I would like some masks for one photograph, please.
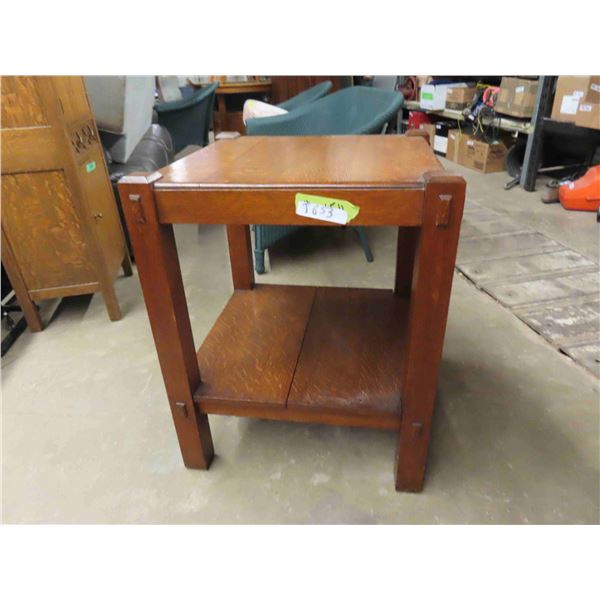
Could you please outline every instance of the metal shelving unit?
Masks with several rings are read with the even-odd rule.
[[[541,76],[539,80],[536,100],[531,121],[532,129],[527,139],[525,154],[520,180],[520,185],[527,191],[535,191],[535,186],[541,159],[541,153],[543,138],[543,124],[544,120],[550,112],[552,103],[556,77],[548,76]]]
[[[554,120],[549,117],[553,103],[555,85],[557,77],[553,76],[540,76],[540,83],[532,120],[533,128],[532,134],[528,136],[527,143],[520,184],[527,191],[535,191],[537,175],[541,162],[541,155],[545,134],[556,133],[571,135],[578,135],[595,136],[600,143],[600,131],[579,126],[573,123]],[[592,161],[595,152],[593,148],[588,153],[583,162],[588,163]]]
[[[533,125],[531,121],[527,120],[521,120],[509,117],[499,116],[494,121],[494,126],[498,128],[506,131],[522,133],[528,135],[533,132]],[[417,111],[459,121],[464,121],[464,117],[461,111],[449,109],[437,110],[432,110],[422,109],[417,101],[405,101],[403,108],[408,110]]]
[[[574,124],[550,119],[556,81],[557,76],[540,76],[536,99],[531,120],[499,116],[497,121],[493,121],[494,126],[505,131],[515,132],[527,136],[525,152],[519,183],[527,191],[535,191],[537,176],[541,163],[544,138],[546,133],[560,133],[576,135],[584,131],[596,136],[600,139],[600,131],[581,127]],[[418,111],[462,122],[465,119],[461,111],[448,109],[434,111],[422,109],[417,101],[405,101],[403,108],[407,110]],[[591,161],[592,156],[588,156],[586,160]]]

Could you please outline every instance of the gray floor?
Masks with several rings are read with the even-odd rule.
[[[599,380],[559,352],[498,303],[458,274],[454,281],[426,488],[421,495],[395,493],[392,475],[395,433],[220,417],[211,418],[217,457],[209,472],[186,470],[181,463],[137,278],[119,279],[116,286],[125,316],[121,322],[109,323],[100,296],[63,300],[43,333],[23,335],[3,361],[3,520],[9,523],[595,523],[599,522]],[[293,283],[389,287],[393,278],[394,230],[383,228],[369,231],[376,262],[367,264],[351,231],[314,230],[272,252],[273,269],[259,280]],[[501,190],[507,174],[481,175],[452,165],[467,178],[469,199],[506,214],[597,261],[599,232],[592,213],[568,213],[559,206],[542,206],[538,194]],[[231,293],[225,237],[222,227],[178,227],[177,234],[196,342],[201,341]]]
[[[600,276],[599,263],[522,224],[520,220],[481,205],[471,199],[465,209],[460,234],[460,246],[456,263],[457,270],[525,322],[549,342],[600,378]]]

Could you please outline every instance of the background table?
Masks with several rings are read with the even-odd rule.
[[[242,134],[245,132],[245,126],[243,122],[243,104],[245,100],[252,98],[264,101],[268,101],[270,96],[271,88],[271,81],[252,81],[250,82],[221,83],[216,90],[216,108],[213,115],[213,129],[215,136],[222,131],[236,131]]]
[[[245,137],[217,142],[147,177],[133,175],[120,181],[120,193],[135,252],[137,266],[184,462],[188,467],[206,469],[213,458],[213,446],[207,414],[217,414],[393,429],[400,431],[395,471],[397,490],[418,491],[422,488],[465,191],[464,179],[444,173],[426,140],[419,134],[412,136]],[[398,244],[395,280],[388,289],[356,289],[298,286],[255,285],[249,224],[332,225],[295,214],[295,197],[298,192],[351,202],[360,209],[352,225],[397,225]],[[226,223],[234,293],[196,354],[172,227],[174,223]]]

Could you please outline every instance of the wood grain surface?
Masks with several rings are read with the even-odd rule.
[[[131,274],[125,241],[98,134],[82,77],[9,77],[2,77],[1,125],[2,217],[2,233],[11,247],[3,262],[16,261],[7,267],[9,277],[20,281],[14,286],[20,305],[33,307],[33,300],[102,291],[111,321],[120,319],[121,313],[112,282],[121,266],[126,274]],[[31,310],[25,313],[31,330],[40,330],[40,321]]]
[[[199,350],[198,358],[203,381],[194,396],[206,412],[225,414],[248,413],[244,406],[286,408],[295,414],[328,411],[333,415],[380,416],[392,429],[398,421],[400,412],[402,354],[405,341],[408,303],[388,290],[379,290],[267,285],[259,285],[252,291],[236,291]]]
[[[119,192],[135,255],[137,268],[162,373],[184,463],[189,468],[208,469],[214,456],[213,442],[207,416],[201,412],[193,400],[193,393],[201,381],[174,234],[172,226],[158,224],[152,186],[147,183],[131,184],[119,183]]]
[[[424,223],[419,231],[414,258],[407,344],[405,358],[403,362],[403,396],[402,421],[396,457],[396,490],[419,492],[423,487],[436,394],[439,369],[441,362],[449,303],[466,188],[464,178],[443,173],[428,174],[424,214]],[[448,214],[448,222],[443,225],[437,224],[441,204]]]
[[[13,77],[2,77],[0,111],[2,127],[4,129],[39,127],[49,124],[33,77],[15,76]]]
[[[437,171],[439,164],[425,140],[419,135],[316,138],[246,138],[218,143],[186,158],[144,180],[120,183],[122,199],[132,198],[126,209],[152,328],[186,465],[206,468],[212,455],[212,442],[206,418],[207,413],[308,422],[400,429],[395,471],[397,490],[420,491],[423,485],[465,189],[464,179]],[[293,196],[296,191],[340,194],[336,197],[352,201],[360,195],[360,214],[353,223],[417,226],[399,230],[395,291],[294,286],[252,286],[247,273],[250,266],[247,230],[240,227],[249,223],[294,223]],[[191,332],[171,222],[224,223],[228,225],[234,283],[237,288],[196,355],[192,351]],[[198,420],[195,425],[188,417],[192,398]]]
[[[227,233],[231,270],[234,289],[252,289],[255,283],[252,253],[252,247],[250,229],[248,225],[227,225]]]
[[[271,88],[271,81],[248,81],[246,82],[221,82],[215,91],[216,95],[223,95],[257,92],[268,92]]]
[[[369,135],[346,136],[240,137],[234,140],[222,140],[210,145],[171,164],[161,170],[162,178],[156,185],[157,190],[172,187],[216,188],[221,189],[247,187],[256,188],[307,187],[324,188],[365,187],[369,188],[422,187],[424,173],[441,167],[426,141],[418,137]]]
[[[424,192],[420,189],[390,190],[379,189],[369,190],[360,189],[344,190],[333,188],[315,190],[307,188],[277,190],[273,189],[221,190],[190,188],[183,188],[182,190],[166,189],[157,189],[155,193],[160,222],[165,224],[186,223],[221,224],[265,224],[337,226],[340,225],[296,215],[295,208],[295,196],[297,192],[314,193],[333,200],[346,200],[359,207],[359,214],[352,220],[351,225],[392,225],[415,226],[421,223]]]
[[[6,174],[2,175],[2,213],[3,227],[9,239],[25,283],[29,290],[66,286],[97,281],[83,227],[75,211],[71,192],[63,172],[58,171]]]
[[[333,84],[329,93],[333,93],[343,88],[344,82],[349,77],[337,76],[271,76],[272,85],[271,100],[272,104],[278,104],[293,97],[307,89],[325,81],[329,81]]]
[[[310,320],[288,400],[288,407],[334,408],[338,410],[358,414],[386,413],[399,414],[401,401],[401,364],[406,335],[408,302],[387,290],[334,288],[318,288]]]
[[[419,236],[419,229],[412,227],[399,227],[398,230],[396,260],[395,281],[394,289],[395,293],[406,298],[410,298],[413,276],[414,262]]]
[[[2,174],[15,174],[21,172],[49,171],[61,169],[63,164],[62,147],[53,129],[47,125],[40,127],[27,127],[9,130],[2,130],[1,141],[1,153],[2,159],[0,166]]]
[[[234,293],[198,352],[198,359],[203,382],[196,392],[195,398],[229,399],[242,402],[285,405],[315,293],[315,288],[300,286],[259,286],[252,290],[239,290]]]
[[[313,407],[303,406],[297,406],[289,407],[272,404],[260,404],[254,403],[222,400],[215,400],[199,396],[194,398],[203,413],[212,414],[295,422],[341,426],[358,427],[392,430],[399,430],[402,416],[398,413],[355,413],[342,410],[338,408],[322,408],[317,410]]]

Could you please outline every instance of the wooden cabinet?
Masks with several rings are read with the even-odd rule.
[[[43,327],[35,302],[42,299],[102,292],[111,321],[122,318],[112,283],[121,267],[128,276],[132,272],[121,225],[96,127],[81,77],[2,77],[1,126],[2,259],[31,330],[38,331]]]
[[[266,101],[270,99],[271,81],[249,81],[251,82],[227,83],[221,83],[216,90],[216,109],[213,116],[213,130],[216,135],[223,131],[236,131],[241,134],[245,134],[245,126],[243,122],[243,103],[250,98]]]
[[[331,81],[333,85],[330,94],[351,84],[351,76],[272,76],[271,79],[272,84],[271,101],[274,105],[280,103],[323,81]]]

